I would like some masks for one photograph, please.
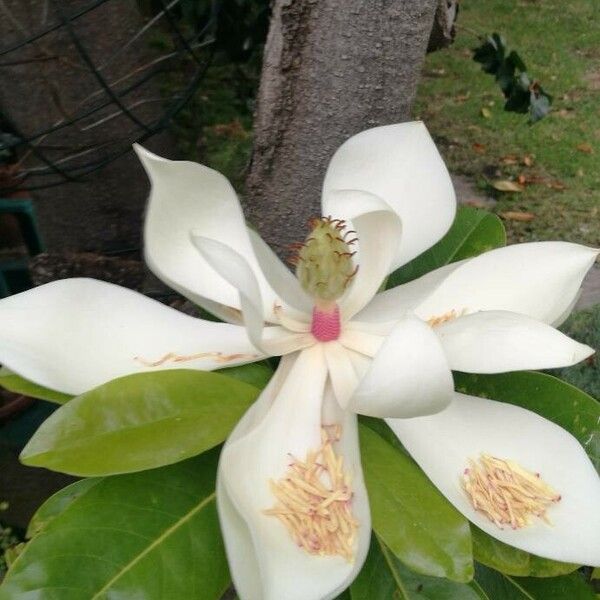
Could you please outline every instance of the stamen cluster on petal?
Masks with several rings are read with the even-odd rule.
[[[554,503],[560,501],[561,496],[540,478],[539,474],[532,473],[512,461],[502,459],[482,453],[478,461],[469,460],[469,467],[463,471],[462,485],[474,508],[502,529],[504,525],[509,525],[515,530],[531,524],[531,516],[536,516],[551,524],[546,515],[547,509]]]
[[[296,274],[304,290],[313,298],[328,302],[332,302],[341,297],[358,268],[354,266],[352,257],[355,253],[350,248],[357,240],[354,231],[345,231],[345,221],[328,217],[312,218],[310,222],[311,232],[304,243],[292,244],[291,249],[295,252],[289,261],[296,265]]]
[[[274,507],[263,512],[267,515],[275,516],[284,524],[294,541],[309,554],[322,555],[340,555],[350,562],[354,559],[354,545],[357,533],[358,523],[351,511],[352,495],[350,475],[344,471],[343,457],[336,455],[332,445],[341,438],[341,425],[322,426],[322,446],[316,451],[309,452],[304,462],[293,458],[286,476],[278,481],[270,481],[271,488],[278,501]]]

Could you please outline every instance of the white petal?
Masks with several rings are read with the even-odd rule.
[[[240,326],[206,321],[188,316],[133,291],[111,284],[91,279],[66,279],[41,286],[0,301],[0,362],[16,373],[43,386],[71,394],[79,394],[117,377],[138,372],[177,368],[209,370],[256,360],[262,357],[251,344],[244,328]]]
[[[277,392],[267,389],[236,428],[222,453],[219,468],[219,509],[233,580],[241,600],[326,600],[336,597],[354,578],[360,569],[368,550],[370,535],[370,521],[367,496],[362,478],[355,417],[338,409],[330,391],[324,396],[326,369],[321,346],[301,352]],[[269,479],[278,480],[287,473],[291,455],[304,459],[309,451],[318,449],[321,444],[320,434],[322,423],[342,425],[343,438],[336,446],[336,451],[343,455],[345,469],[352,474],[353,500],[353,513],[360,523],[354,563],[339,556],[325,556],[311,555],[296,545],[285,528],[276,517],[265,515],[263,511],[272,507],[277,502],[269,486]]]
[[[347,321],[371,301],[388,273],[400,241],[402,226],[399,218],[383,200],[367,192],[346,189],[344,190],[332,190],[329,195],[332,206],[337,208],[332,214],[337,218],[342,218],[351,222],[352,229],[356,231],[358,246],[354,261],[358,267],[347,292],[339,302],[343,320]]]
[[[409,261],[437,242],[448,230],[455,216],[456,204],[455,195],[450,177],[441,157],[423,122],[408,122],[400,124],[378,127],[364,131],[347,140],[334,154],[325,177],[322,202],[324,215],[336,215],[337,205],[330,195],[330,191],[338,189],[361,189],[376,195],[390,205],[401,218],[403,226],[402,242],[390,267],[394,269]]]
[[[534,413],[519,407],[481,398],[458,394],[447,410],[436,415],[408,420],[388,419],[388,423],[406,448],[432,481],[456,508],[480,528],[501,541],[534,554],[556,560],[594,566],[600,565],[600,479],[584,450],[575,438],[562,428]],[[561,501],[551,506],[547,514],[553,525],[548,525],[537,518],[530,526],[514,530],[509,527],[500,529],[472,507],[460,484],[461,476],[470,459],[478,459],[481,453],[516,462],[529,471],[540,474],[541,478],[563,496]]]
[[[579,362],[594,353],[593,349],[572,339],[550,326],[524,315],[503,311],[483,311],[444,322],[434,328],[442,343],[451,369],[474,373],[494,373],[530,369],[546,369],[570,366]]]
[[[355,392],[359,382],[359,377],[356,371],[348,350],[340,342],[335,341],[324,344],[324,353],[334,394],[339,406],[345,409],[350,398]]]
[[[269,314],[273,304],[277,298],[261,271],[250,241],[241,208],[233,188],[223,175],[202,165],[186,161],[172,161],[159,157],[136,145],[135,149],[152,183],[152,187],[145,220],[144,233],[145,259],[152,271],[168,285],[220,317],[231,320],[233,315],[226,307],[240,308],[238,291],[212,268],[194,247],[190,239],[190,231],[194,230],[197,235],[216,240],[230,247],[247,260],[257,280],[261,291],[265,314]]]
[[[260,266],[262,272],[268,281],[271,287],[279,297],[296,310],[308,315],[312,314],[312,301],[303,290],[298,280],[290,270],[286,267],[263,239],[253,229],[248,229],[248,232],[256,258]],[[301,315],[293,315],[298,317]]]
[[[355,320],[367,322],[382,322],[394,320],[402,317],[408,311],[412,311],[426,300],[445,280],[453,271],[467,261],[460,261],[446,265],[428,273],[414,280],[378,293],[365,308],[355,316]]]
[[[450,273],[431,295],[416,308],[415,312],[425,320],[443,315],[453,310],[458,314],[487,310],[502,310],[521,313],[552,325],[561,319],[577,294],[584,276],[594,262],[599,251],[584,246],[563,242],[537,242],[509,246],[493,250],[466,261]]]
[[[431,328],[416,317],[407,317],[397,323],[380,348],[366,374],[362,379],[357,390],[348,403],[348,409],[364,415],[380,417],[397,417],[401,418],[432,414],[444,409],[453,397],[453,380],[445,355],[438,338]]]
[[[248,335],[254,346],[264,352],[261,342],[264,319],[263,306],[260,289],[255,276],[246,259],[229,246],[215,240],[191,233],[192,241],[207,263],[231,285],[238,291],[240,298],[239,302],[242,311],[244,324],[248,332]]]

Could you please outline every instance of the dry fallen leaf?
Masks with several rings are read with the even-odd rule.
[[[523,190],[522,186],[517,183],[513,181],[507,180],[496,180],[491,182],[492,187],[497,190],[503,192],[522,192]]]
[[[524,155],[522,161],[524,166],[531,167],[533,164],[534,160],[532,155]]]
[[[477,208],[489,208],[490,204],[490,201],[480,200],[481,199],[472,198],[474,199],[470,199],[463,201],[461,201],[461,204],[471,206]]]
[[[585,142],[577,145],[576,148],[579,151],[585,153],[590,154],[594,151],[590,143]]]
[[[555,180],[548,183],[548,187],[552,189],[559,190],[561,191],[566,189],[567,187],[564,183],[558,180]]]
[[[513,154],[510,154],[503,156],[500,158],[500,162],[505,165],[514,165],[518,163],[518,159],[517,155]]]
[[[478,153],[481,154],[485,153],[486,149],[486,146],[483,144],[477,143],[473,143],[472,146],[473,150]]]
[[[500,217],[506,220],[516,221],[523,222],[527,222],[532,221],[536,216],[530,212],[510,211],[499,213]]]
[[[490,108],[482,107],[480,111],[482,117],[487,119],[491,118],[491,111],[488,109]]]

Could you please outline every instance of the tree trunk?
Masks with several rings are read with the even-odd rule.
[[[266,46],[255,123],[255,143],[247,184],[245,203],[250,220],[282,257],[287,244],[304,238],[306,221],[310,216],[320,214],[320,191],[327,164],[336,148],[346,139],[361,130],[375,126],[408,120],[437,5],[437,0],[369,0],[275,0],[272,19]]]

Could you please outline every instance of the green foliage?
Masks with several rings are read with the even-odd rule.
[[[389,277],[386,285],[388,289],[415,279],[431,271],[447,264],[475,256],[491,249],[504,246],[506,242],[506,236],[503,224],[498,217],[486,211],[468,206],[460,206],[457,211],[456,217],[450,229],[443,238],[428,250],[394,272]]]
[[[412,572],[396,558],[390,550],[377,535],[373,535],[369,552],[366,562],[360,574],[350,588],[351,600],[476,600],[480,597],[468,584],[451,581],[443,578],[426,576]]]
[[[511,211],[529,212],[535,216],[531,221],[518,221],[507,218],[505,222],[510,243],[540,240],[558,239],[600,246],[600,227],[596,227],[600,181],[600,171],[597,167],[600,139],[594,132],[600,130],[598,98],[600,32],[597,3],[589,0],[546,0],[539,2],[516,0],[465,0],[460,2],[459,33],[453,45],[443,51],[427,54],[413,114],[426,122],[451,172],[468,177],[484,192],[491,178],[516,180],[521,174],[527,179],[521,194],[498,194],[493,211],[501,215]],[[551,85],[554,98],[551,114],[535,127],[525,126],[524,119],[503,110],[504,102],[494,78],[483,74],[479,64],[464,58],[471,55],[471,48],[478,43],[468,31],[488,31],[492,24],[497,31],[509,33],[511,43],[535,72],[536,79]],[[591,152],[580,151],[577,146],[588,143]],[[486,108],[487,118],[482,115],[482,108]]]
[[[584,392],[550,375],[536,372],[517,372],[488,375],[470,374],[454,372],[455,388],[461,392],[505,402],[523,407],[540,415],[569,431],[582,445],[598,470],[600,470],[600,403]]]
[[[486,37],[482,44],[473,50],[473,60],[481,64],[483,71],[494,76],[506,100],[504,107],[505,111],[521,113],[529,113],[530,123],[534,123],[547,115],[553,98],[546,93],[537,81],[532,81],[527,73],[526,65],[521,58],[515,51],[507,52],[505,41],[499,34],[495,33],[490,36]]]
[[[536,556],[508,545],[492,537],[471,523],[471,529],[473,544],[473,555],[476,561],[508,575],[517,576],[552,577],[572,573],[579,565],[554,561]]]
[[[187,370],[166,370],[157,372],[136,374],[119,378],[79,396],[65,404],[44,422],[22,452],[21,459],[24,464],[43,467],[80,476],[94,476],[139,471],[177,462],[198,454],[222,442],[259,393],[257,388],[241,381],[217,373]]]
[[[63,404],[72,398],[72,396],[55,391],[36,384],[25,379],[20,376],[13,373],[2,367],[0,370],[0,387],[4,388],[10,391],[31,397],[41,399],[60,404]]]
[[[38,534],[28,544],[12,566],[0,589],[0,600],[30,597],[66,600],[81,600],[117,598],[143,598],[147,600],[181,599],[218,600],[229,584],[229,575],[216,514],[214,484],[218,452],[212,452],[174,465],[140,473],[102,478],[88,484],[76,483],[69,502],[65,501],[64,491],[49,499],[34,518],[38,525]]]
[[[265,361],[257,362],[244,365],[231,367],[215,371],[215,373],[219,373],[226,376],[234,378],[249,384],[261,390],[266,386],[273,374],[273,370]]]
[[[578,573],[552,578],[537,578],[529,577],[523,578],[513,577],[477,564],[475,580],[481,591],[481,598],[487,600],[596,600],[596,596],[591,589],[584,581],[583,577]]]
[[[600,303],[591,308],[575,313],[561,326],[561,330],[578,341],[596,349],[600,349]],[[596,399],[600,399],[600,359],[597,354],[589,359],[572,367],[554,370],[555,374],[573,385],[584,390]]]
[[[370,428],[360,425],[360,444],[366,485],[368,490],[372,516],[373,529],[395,556],[411,569],[420,574],[442,577],[461,582],[469,581],[473,574],[470,531],[467,520],[454,509],[408,456],[392,446]]]

